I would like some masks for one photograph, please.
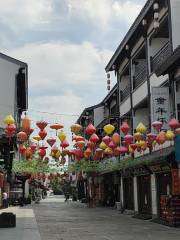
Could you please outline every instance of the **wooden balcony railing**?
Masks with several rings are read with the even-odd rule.
[[[121,102],[130,95],[130,84],[128,84],[125,88],[124,90],[120,91],[120,98]]]
[[[154,57],[151,57],[151,72],[154,72],[169,56],[170,58],[171,53],[171,49],[169,41],[168,43],[164,45]]]
[[[136,76],[133,77],[133,89],[137,88],[142,83],[147,79],[147,70],[145,65],[137,74],[136,72]]]

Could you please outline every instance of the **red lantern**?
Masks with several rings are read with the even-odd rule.
[[[25,131],[29,137],[33,132],[35,130],[32,128],[29,129]]]
[[[133,141],[133,136],[128,134],[128,136],[127,134],[124,138],[125,143],[127,144],[131,144]]]
[[[125,134],[123,135],[127,135],[127,134],[129,130],[129,126],[127,122],[126,121],[124,122],[123,123],[120,128],[120,130]]]
[[[45,146],[47,145],[43,145],[38,148],[40,149],[44,149],[45,150],[49,147]]]
[[[5,132],[6,136],[10,138],[11,137],[15,134],[16,130],[16,125],[14,124],[8,124],[5,129]]]
[[[99,140],[99,138],[95,133],[93,134],[92,134],[89,140],[94,143],[96,144]]]
[[[91,135],[95,133],[96,133],[96,128],[91,124],[89,124],[86,128],[85,130],[86,134]]]
[[[95,147],[95,143],[91,142],[92,141],[88,141],[87,146],[88,147],[91,149],[94,149]]]
[[[24,145],[20,145],[18,150],[21,155],[24,155],[26,150],[26,147]]]
[[[153,128],[157,130],[159,132],[162,127],[163,123],[159,121],[156,121],[152,123]]]
[[[130,146],[134,152],[137,148],[137,145],[135,143],[131,143],[133,144],[130,144]]]
[[[23,142],[27,140],[27,138],[28,138],[26,133],[22,131],[18,133],[17,132],[17,137],[18,141]]]
[[[56,130],[56,131],[65,127],[61,124],[56,123],[51,125],[50,124],[50,128]]]
[[[74,154],[78,160],[82,159],[84,155],[82,151],[83,150],[77,149],[75,151],[74,149]]]
[[[69,146],[69,142],[66,140],[64,140],[61,144],[62,149],[63,148],[67,148]]]
[[[108,146],[111,141],[111,137],[107,136],[106,136],[102,138],[102,141]]]
[[[114,156],[119,156],[121,153],[121,148],[120,147],[116,147],[114,150]]]
[[[44,149],[40,149],[39,151],[39,155],[41,158],[42,160],[43,158],[46,154],[46,150]]]
[[[92,152],[90,148],[87,148],[84,153],[84,157],[87,159],[88,159],[92,156],[91,155]]]
[[[170,128],[174,130],[180,127],[180,125],[179,121],[174,118],[170,120],[169,124]]]
[[[30,146],[33,153],[34,153],[37,147],[35,143],[32,143]]]
[[[43,129],[49,124],[45,121],[40,121],[36,122],[36,124],[41,131],[45,130]]]
[[[55,144],[56,140],[55,138],[50,138],[46,140],[48,141],[47,142],[51,147]]]
[[[41,138],[43,141],[47,135],[47,132],[44,130],[40,130],[38,134]]]

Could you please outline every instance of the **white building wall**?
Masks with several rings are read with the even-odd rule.
[[[161,85],[168,79],[168,75],[157,77],[156,74],[152,74],[150,77],[150,87],[157,87]]]
[[[141,86],[134,91],[132,95],[133,103],[133,107],[135,106],[140,102],[146,97],[147,97],[148,92],[147,89],[147,82],[144,82]]]
[[[128,87],[129,83],[129,75],[124,75],[121,77],[120,86],[120,90],[124,90],[127,85]]]
[[[173,50],[175,50],[176,49],[179,44],[180,46],[180,33],[179,29],[180,23],[180,1],[178,0],[170,0],[171,8],[171,14],[172,30],[172,36],[173,46]]]
[[[104,106],[100,106],[102,107],[95,108],[94,111],[94,123],[95,127],[99,125],[104,119]]]
[[[120,104],[120,116],[122,116],[129,112],[131,108],[130,101],[130,97],[128,97],[124,102]]]
[[[4,117],[8,114],[14,115],[15,110],[15,106],[14,106],[16,101],[15,100],[16,96],[15,95],[15,88],[16,80],[15,82],[16,74],[17,74],[20,67],[20,66],[14,63],[8,62],[8,61],[1,58],[0,59],[0,103],[0,128],[4,128],[5,127],[3,121]]]

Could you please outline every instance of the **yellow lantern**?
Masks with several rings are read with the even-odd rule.
[[[168,141],[172,141],[175,137],[175,135],[173,131],[169,130],[166,132],[166,138]]]
[[[99,146],[99,148],[103,149],[104,151],[107,147],[107,145],[103,142],[101,142]]]
[[[111,148],[107,147],[104,151],[104,153],[108,155],[112,155],[113,154],[113,150]]]
[[[61,142],[63,142],[66,138],[66,136],[64,132],[62,131],[61,130],[58,134],[58,137]]]
[[[78,133],[79,135],[79,133],[82,128],[82,126],[78,124],[75,124],[71,125],[70,129],[71,127],[71,132],[77,135]]]
[[[146,133],[147,129],[143,123],[141,121],[136,128],[136,132],[138,132],[142,134]]]
[[[15,122],[14,117],[13,119],[12,115],[7,115],[4,120],[3,122],[8,125],[10,124],[14,124]]]
[[[136,141],[140,141],[142,138],[142,134],[139,132],[138,132],[134,134],[134,138]]]
[[[41,139],[42,138],[38,135],[36,136],[34,136],[33,139],[39,142]]]
[[[105,133],[109,135],[113,133],[112,132],[116,129],[115,128],[113,125],[109,124],[107,125],[105,125],[104,128],[103,128]]]

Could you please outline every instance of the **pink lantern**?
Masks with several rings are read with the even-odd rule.
[[[113,141],[111,141],[108,146],[112,149],[114,149],[116,146]]]
[[[123,123],[120,128],[120,130],[125,134],[123,135],[127,135],[127,134],[129,130],[129,126],[127,122],[126,121],[124,122]]]
[[[86,128],[85,130],[86,134],[91,135],[95,133],[96,132],[96,128],[91,124],[89,124]]]
[[[133,136],[129,134],[125,136],[124,139],[125,143],[127,144],[131,144],[133,141]]]
[[[163,123],[160,121],[156,121],[152,123],[153,128],[157,130],[158,133],[162,127]]]
[[[89,140],[94,143],[96,144],[99,140],[99,138],[95,133],[93,134],[92,134]]]
[[[46,140],[48,141],[47,142],[51,147],[55,144],[56,140],[55,138],[50,138]]]
[[[156,140],[157,135],[152,133],[148,133],[150,134],[147,134],[147,139],[149,143],[151,143]]]
[[[178,120],[174,118],[170,120],[169,124],[170,128],[174,130],[180,127],[180,124]]]
[[[122,146],[121,146],[119,150],[120,150],[120,154],[123,155],[127,153],[128,151],[128,149],[126,147]]]
[[[111,137],[107,136],[106,136],[102,138],[102,141],[108,146],[111,141]]]

